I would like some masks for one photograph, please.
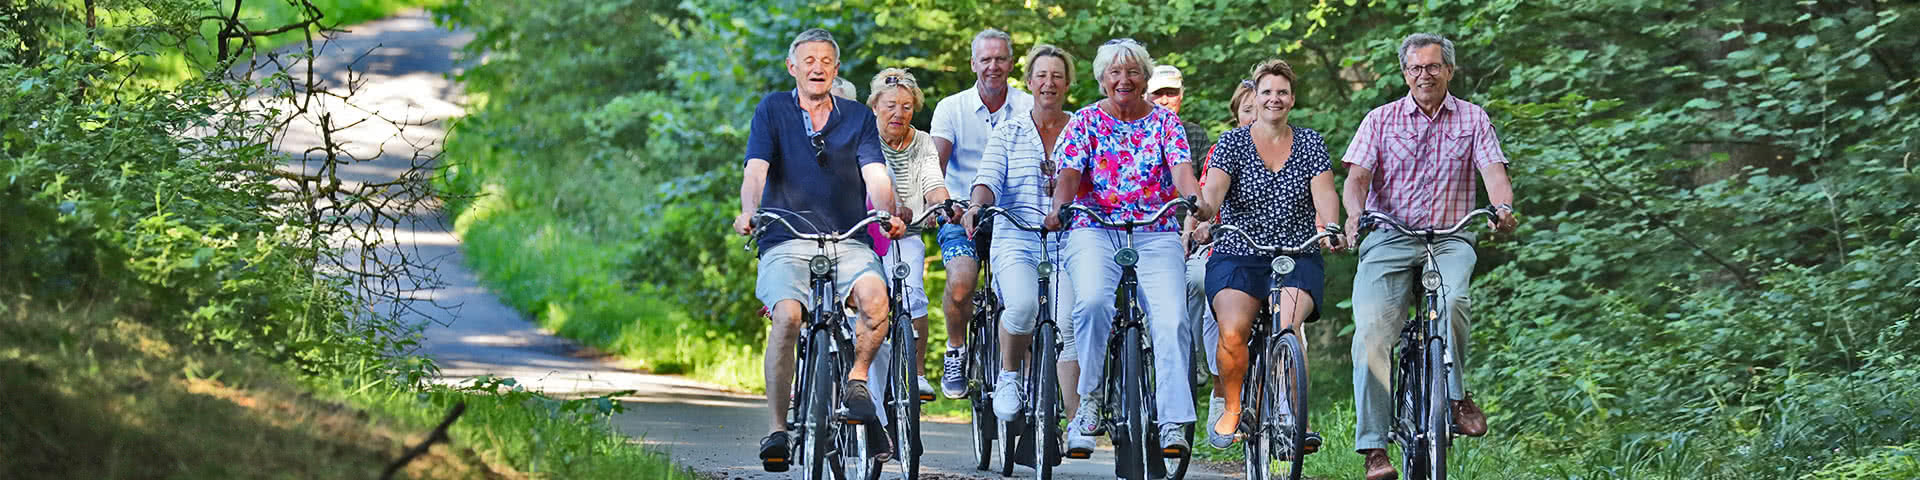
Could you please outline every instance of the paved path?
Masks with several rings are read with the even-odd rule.
[[[537,327],[486,289],[466,266],[457,238],[447,232],[448,221],[437,211],[427,210],[394,230],[403,248],[422,258],[437,258],[443,286],[421,296],[443,306],[415,315],[428,325],[423,350],[440,364],[447,382],[485,374],[512,377],[529,387],[562,396],[631,390],[638,392],[623,399],[630,410],[613,420],[618,430],[671,455],[675,462],[714,478],[786,478],[761,471],[753,454],[765,428],[763,399],[678,377],[647,374],[623,368],[616,359],[585,354],[574,344]],[[409,166],[416,153],[435,154],[447,120],[461,114],[461,88],[447,77],[464,65],[456,60],[458,48],[473,38],[470,33],[449,31],[433,25],[424,12],[414,12],[358,26],[336,39],[316,61],[316,71],[338,86],[349,80],[345,68],[358,70],[350,80],[360,85],[353,105],[323,104],[339,124],[376,113],[388,121],[372,120],[343,133],[351,153],[370,160],[341,169],[345,178],[363,182],[388,180]],[[924,443],[928,448],[924,471],[932,477],[983,477],[989,474],[973,470],[966,425],[928,423]],[[1107,450],[1086,461],[1070,461],[1061,468],[1060,478],[1112,478],[1111,450]],[[298,153],[319,142],[317,134],[296,131],[286,137],[281,150]],[[1225,478],[1208,471],[1189,478]],[[897,477],[898,464],[890,464],[888,478]],[[1020,468],[1015,476],[1032,476],[1032,470]]]

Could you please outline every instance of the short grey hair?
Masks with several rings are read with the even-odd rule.
[[[853,100],[857,99],[857,87],[851,82],[842,77],[836,77],[831,93],[842,98]]]
[[[994,28],[986,28],[975,35],[972,40],[970,46],[970,59],[977,59],[981,43],[986,40],[1000,40],[1006,42],[1009,48],[1009,53],[1011,53],[1012,40],[1010,34]]]
[[[1117,61],[1128,60],[1138,63],[1144,73],[1150,75],[1156,66],[1152,58],[1144,46],[1131,39],[1115,39],[1099,47],[1093,61],[1094,74],[1103,96],[1108,94],[1103,74]]]
[[[1437,44],[1442,46],[1444,63],[1449,66],[1455,66],[1455,48],[1451,41],[1439,35],[1427,33],[1415,33],[1405,37],[1399,50],[1400,63],[1403,68],[1409,65],[1410,52],[1415,49]]]
[[[840,55],[840,49],[830,32],[821,28],[814,28],[805,31],[796,36],[789,46],[789,53],[787,59],[794,62],[798,46],[806,43],[817,42],[824,42],[828,43],[833,47],[834,55],[837,60]]]

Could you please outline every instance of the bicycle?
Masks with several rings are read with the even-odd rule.
[[[1139,285],[1136,269],[1140,254],[1133,246],[1134,229],[1158,224],[1168,213],[1177,210],[1183,213],[1193,208],[1193,199],[1181,198],[1166,203],[1145,220],[1118,222],[1108,221],[1096,210],[1081,204],[1064,204],[1059,213],[1060,224],[1067,224],[1075,214],[1087,215],[1092,222],[1101,227],[1125,230],[1125,244],[1114,253],[1114,261],[1122,267],[1121,279],[1116,289],[1116,312],[1107,343],[1108,360],[1105,365],[1103,390],[1108,393],[1102,401],[1100,424],[1111,434],[1116,453],[1116,475],[1122,479],[1137,480],[1148,478],[1183,478],[1191,456],[1189,451],[1159,448],[1154,387],[1150,375],[1154,371],[1144,309],[1137,302]],[[1092,450],[1068,450],[1067,458],[1084,459],[1091,457]],[[1157,456],[1161,462],[1149,461]]]
[[[1498,218],[1493,208],[1483,208],[1472,211],[1449,229],[1411,229],[1396,218],[1380,212],[1368,211],[1361,216],[1360,231],[1367,231],[1380,226],[1387,226],[1406,236],[1420,240],[1426,251],[1426,259],[1421,276],[1423,291],[1423,305],[1417,313],[1417,321],[1406,322],[1391,356],[1394,367],[1390,383],[1397,406],[1387,441],[1403,446],[1403,471],[1411,472],[1409,480],[1445,480],[1447,451],[1451,444],[1454,430],[1452,404],[1449,395],[1450,377],[1455,365],[1453,353],[1448,346],[1451,324],[1450,318],[1442,312],[1441,288],[1444,284],[1435,259],[1434,244],[1443,237],[1450,237],[1465,229],[1469,223],[1478,218]]]
[[[810,306],[807,321],[800,337],[794,390],[797,401],[788,410],[788,431],[799,431],[790,459],[767,459],[763,467],[770,471],[784,471],[788,460],[798,459],[805,468],[801,472],[801,480],[878,479],[879,465],[887,459],[871,453],[867,428],[845,415],[839,377],[851,369],[853,361],[853,332],[844,309],[838,305],[833,260],[824,253],[816,253],[809,261]],[[865,233],[868,224],[889,222],[892,216],[886,212],[875,210],[845,233],[804,233],[788,222],[787,217],[796,218],[812,227],[811,222],[795,212],[781,209],[763,208],[751,219],[754,236],[762,235],[775,223],[781,224],[799,239],[815,242],[821,251]]]
[[[981,243],[976,249],[981,279],[971,298],[973,313],[969,319],[967,329],[969,333],[967,353],[968,357],[963,370],[968,382],[968,399],[971,404],[971,434],[977,470],[990,471],[994,442],[1000,438],[998,420],[992,408],[992,383],[1000,370],[998,346],[998,320],[1003,308],[997,293],[987,286],[993,285],[987,245]],[[957,205],[963,210],[968,202],[950,199],[946,205]]]
[[[1241,388],[1240,434],[1248,480],[1300,479],[1307,445],[1308,381],[1302,333],[1292,328],[1280,328],[1282,321],[1280,306],[1283,278],[1295,269],[1294,255],[1302,255],[1323,238],[1338,239],[1342,232],[1338,225],[1328,225],[1325,231],[1292,248],[1258,244],[1250,234],[1234,225],[1215,225],[1212,235],[1238,234],[1253,250],[1274,257],[1270,265],[1271,284],[1266,305],[1269,322],[1251,322],[1248,373]],[[1269,331],[1279,331],[1278,336],[1269,336]]]
[[[1028,356],[1023,392],[1028,402],[1019,416],[998,422],[1000,438],[1007,439],[1003,443],[1003,476],[1011,476],[1015,464],[1035,467],[1037,479],[1052,479],[1052,468],[1061,464],[1062,414],[1057,369],[1059,351],[1061,347],[1057,322],[1053,315],[1051,277],[1058,266],[1047,245],[1048,232],[1042,227],[1023,223],[1009,209],[987,205],[979,218],[977,230],[990,228],[992,216],[1003,217],[1019,230],[1039,233],[1043,260],[1037,265],[1039,308]],[[1036,211],[1034,207],[1015,207]]]
[[[911,314],[905,307],[905,284],[910,270],[899,258],[899,248],[889,252],[897,260],[890,274],[893,280],[889,288],[889,306],[893,320],[884,349],[890,349],[885,410],[889,416],[888,431],[894,446],[894,451],[899,453],[904,479],[917,480],[919,476],[920,457],[923,452],[920,437],[920,405],[934,399],[933,393],[918,391],[915,381],[917,377],[914,366],[923,360],[922,352],[917,349],[918,334],[914,328]],[[940,209],[957,202],[950,200],[938,208],[930,209],[910,224],[916,225],[922,224],[943,213]]]

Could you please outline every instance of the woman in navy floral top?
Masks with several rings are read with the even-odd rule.
[[[1294,73],[1284,61],[1270,60],[1253,69],[1255,89],[1254,106],[1258,119],[1252,124],[1222,134],[1207,170],[1198,216],[1208,218],[1219,212],[1219,224],[1239,227],[1262,245],[1296,246],[1316,233],[1317,226],[1337,223],[1338,202],[1325,141],[1315,130],[1289,125],[1288,115],[1295,102],[1292,86]],[[1217,349],[1221,391],[1225,393],[1225,412],[1241,411],[1241,387],[1246,375],[1250,327],[1261,311],[1271,285],[1271,257],[1256,251],[1238,235],[1219,236],[1206,268],[1206,289],[1221,334]],[[1297,268],[1281,279],[1280,328],[1299,328],[1302,322],[1314,320],[1324,291],[1324,261],[1317,250],[1295,258]],[[1236,416],[1224,416],[1208,427],[1209,442],[1220,449],[1231,445],[1239,420]],[[1320,445],[1318,434],[1310,434],[1306,447],[1309,453]]]

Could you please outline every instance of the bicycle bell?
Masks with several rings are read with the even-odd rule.
[[[1271,262],[1271,269],[1275,274],[1284,275],[1288,274],[1294,270],[1295,266],[1295,262],[1293,258],[1283,255],[1275,257]]]
[[[1438,290],[1442,281],[1440,272],[1429,270],[1422,274],[1422,285],[1429,290]]]
[[[1140,257],[1136,249],[1130,248],[1122,248],[1115,252],[1114,258],[1116,263],[1122,266],[1135,266]]]
[[[828,273],[831,267],[831,263],[827,256],[823,255],[815,255],[810,261],[810,270],[812,274],[819,275],[824,275]]]

